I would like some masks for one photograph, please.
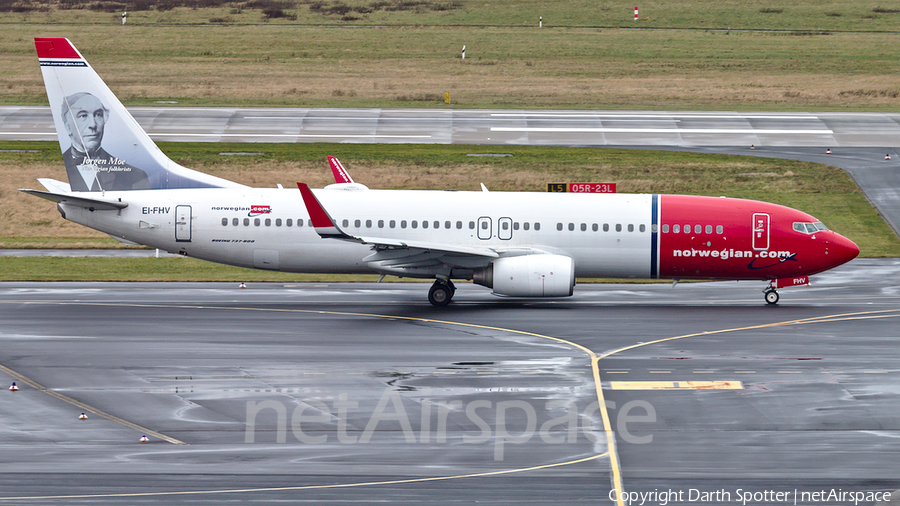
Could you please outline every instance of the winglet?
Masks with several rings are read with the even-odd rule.
[[[342,232],[312,192],[307,184],[298,182],[297,184],[315,230],[322,238],[350,238],[346,234]]]
[[[352,183],[354,182],[348,172],[337,158],[333,156],[327,156],[328,161],[332,171],[336,183]]]

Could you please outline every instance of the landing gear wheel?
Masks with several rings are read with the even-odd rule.
[[[429,302],[434,306],[440,307],[449,305],[455,290],[452,289],[452,285],[450,285],[437,281],[431,287],[428,294]]]
[[[764,293],[765,300],[768,305],[773,305],[777,304],[779,300],[778,292],[772,289],[767,289]]]

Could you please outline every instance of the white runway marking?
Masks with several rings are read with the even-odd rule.
[[[706,134],[768,134],[781,135],[785,134],[804,135],[831,135],[834,131],[827,129],[805,130],[775,129],[691,129],[667,128],[614,128],[608,127],[586,128],[546,127],[492,127],[491,132],[529,132],[552,133],[643,133]]]

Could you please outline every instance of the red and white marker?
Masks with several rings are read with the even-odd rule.
[[[87,415],[85,413],[81,413],[81,414],[78,418],[78,419],[83,421],[88,419]]]
[[[139,441],[141,442],[139,443],[147,443],[149,442],[149,438],[145,435],[142,435]]]
[[[242,282],[243,283],[240,283],[239,287],[240,289],[244,289],[246,288],[246,284]]]
[[[638,21],[639,17],[639,13],[638,6],[635,6],[634,11],[634,21]]]
[[[826,150],[826,154],[831,154],[831,152],[830,148],[827,148]]]
[[[19,390],[19,388],[15,382],[14,381],[10,387],[9,386],[9,391],[10,391],[14,392]]]
[[[884,158],[885,160],[889,160],[891,159],[890,154],[886,154]]]

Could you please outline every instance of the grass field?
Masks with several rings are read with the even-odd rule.
[[[15,0],[0,2],[0,21],[55,24],[121,24],[121,12],[128,10],[128,25],[192,24],[231,25],[252,24],[285,25],[376,26],[472,26],[537,27],[541,17],[545,28],[562,27],[635,27],[660,28],[797,30],[804,31],[896,31],[900,10],[885,0],[859,0],[852,2],[833,0],[757,0],[752,2],[700,0],[653,0],[636,2],[640,8],[640,20],[633,20],[633,3],[616,3],[575,0],[548,2],[544,0],[337,0],[263,1],[175,0],[97,1],[79,0],[54,1]]]
[[[278,18],[260,24],[260,9],[242,9],[230,22],[210,24],[209,19],[225,18],[236,3],[210,8],[133,11],[126,26],[120,25],[120,12],[100,12],[84,9],[0,14],[0,51],[4,56],[4,71],[0,77],[0,104],[45,104],[46,99],[31,39],[35,36],[69,36],[127,105],[175,102],[179,105],[362,107],[402,107],[777,110],[854,110],[887,111],[900,109],[900,54],[896,51],[900,13],[871,0],[849,3],[807,0],[789,3],[688,1],[651,3],[641,6],[644,17],[635,24],[631,4],[616,7],[580,1],[555,3],[541,30],[533,26],[547,2],[444,2],[445,11],[421,5],[407,10],[376,9],[351,21],[327,12],[337,3],[328,0],[314,13],[310,3],[294,3],[295,21]],[[371,7],[373,2],[344,2],[344,6]],[[441,103],[444,91],[452,92],[452,105]],[[740,28],[795,30],[791,31],[736,31]],[[466,61],[459,59],[462,45],[467,46]],[[661,30],[636,30],[631,27],[672,28]],[[731,32],[713,30],[731,25]]]

